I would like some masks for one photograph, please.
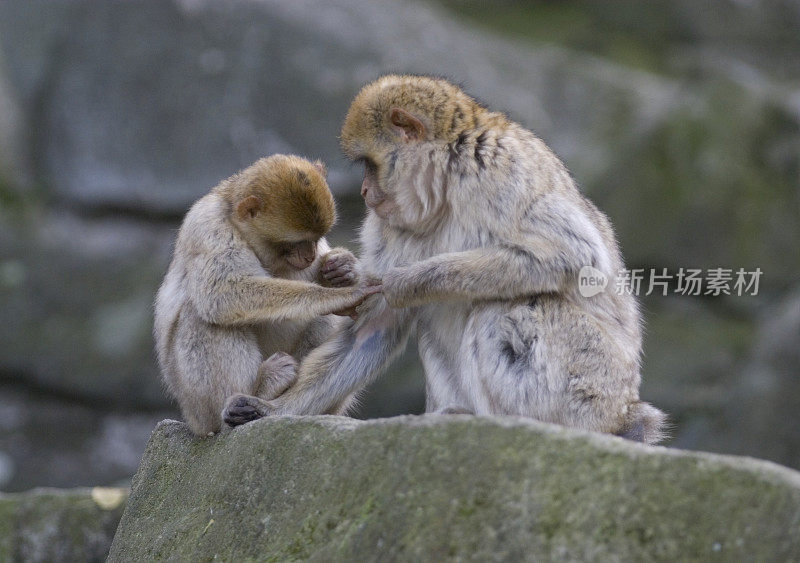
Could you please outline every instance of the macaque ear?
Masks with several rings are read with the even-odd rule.
[[[257,196],[252,195],[243,199],[237,204],[236,211],[237,215],[240,220],[245,220],[255,218],[264,208],[264,201]]]
[[[421,140],[425,138],[426,130],[425,126],[421,120],[412,114],[400,108],[392,108],[390,111],[390,121],[396,133],[398,133],[404,141],[408,142]]]
[[[322,161],[318,160],[316,160],[312,163],[314,167],[323,177],[323,178],[327,178],[327,169],[325,165]]]

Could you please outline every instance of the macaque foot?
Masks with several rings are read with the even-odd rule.
[[[268,415],[270,409],[266,402],[256,397],[241,394],[234,395],[228,399],[222,414],[222,418],[227,425],[233,427],[239,426]]]
[[[258,384],[256,390],[256,395],[261,398],[267,400],[271,400],[279,396],[295,383],[297,379],[297,371],[298,361],[292,356],[283,352],[277,352],[261,363],[258,372]]]
[[[342,249],[334,249],[326,255],[320,271],[327,283],[333,287],[343,287],[355,285],[358,279],[357,268],[358,261],[356,257],[349,251]]]

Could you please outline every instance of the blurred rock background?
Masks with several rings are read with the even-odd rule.
[[[757,456],[800,468],[800,67],[800,2],[794,0],[653,1],[439,2],[372,0],[154,0],[134,2],[3,0],[0,13],[0,490],[124,482],[133,472],[155,421],[176,414],[159,383],[151,345],[151,301],[168,264],[173,236],[188,205],[217,182],[266,153],[293,152],[326,160],[343,217],[332,239],[352,247],[363,208],[358,192],[359,174],[338,154],[337,135],[349,101],[363,83],[385,72],[420,72],[451,76],[473,94],[534,130],[561,156],[583,188],[615,224],[629,268],[762,268],[758,296],[689,297],[652,295],[642,299],[647,323],[642,396],[670,413],[675,424],[671,446]],[[361,417],[420,412],[423,407],[422,372],[412,350],[364,396]]]

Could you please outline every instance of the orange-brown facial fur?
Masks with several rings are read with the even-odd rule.
[[[285,259],[295,268],[303,268],[311,263],[316,251],[316,242],[327,233],[336,221],[335,203],[325,179],[325,167],[320,161],[312,162],[293,155],[274,155],[260,160],[231,178],[220,187],[221,193],[231,207],[232,218],[259,255],[259,247],[269,246],[274,254]]]
[[[364,162],[365,169],[361,192],[366,204],[379,217],[396,226],[418,229],[425,227],[426,216],[433,217],[441,210],[442,194],[433,186],[432,177],[423,183],[415,182],[433,159],[447,161],[457,156],[456,146],[468,136],[491,122],[503,122],[506,118],[502,114],[490,112],[456,86],[442,79],[419,76],[387,75],[365,86],[352,102],[342,129],[341,142],[343,150],[350,159]]]

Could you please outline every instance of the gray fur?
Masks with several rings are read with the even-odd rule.
[[[264,236],[260,236],[258,250],[232,219],[231,203],[225,196],[224,183],[197,202],[186,215],[176,240],[173,259],[156,299],[154,333],[159,364],[168,391],[177,401],[185,419],[196,434],[205,435],[218,432],[222,425],[222,413],[226,398],[240,393],[267,401],[282,392],[294,381],[294,368],[289,379],[266,360],[275,352],[286,351],[299,359],[321,344],[342,325],[352,321],[328,313],[354,306],[363,301],[364,293],[360,287],[328,287],[357,283],[355,257],[345,249],[330,249],[324,238],[318,239],[316,257],[308,268],[292,271],[272,250]],[[331,264],[324,273],[320,271],[324,264]]]

